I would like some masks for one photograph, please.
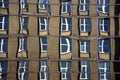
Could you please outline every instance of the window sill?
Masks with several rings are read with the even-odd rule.
[[[7,56],[8,55],[4,52],[0,52],[0,57],[6,58]]]
[[[71,34],[71,31],[61,31],[61,35],[66,36],[67,36]]]
[[[110,53],[99,53],[99,58],[101,59],[105,59],[109,60],[110,58]]]
[[[69,13],[62,13],[61,11],[61,15],[64,16],[69,16],[71,14]]]
[[[8,14],[8,8],[0,8],[0,14]]]
[[[20,51],[19,53],[18,51],[17,57],[27,57],[27,52],[25,51]]]
[[[41,52],[40,57],[40,58],[44,58],[47,57],[47,52]]]
[[[89,11],[79,11],[79,15],[89,15]]]
[[[70,51],[69,53],[61,54],[60,55],[60,59],[62,60],[71,59],[72,55],[72,53]]]
[[[45,9],[39,9],[39,13],[47,13],[49,12]]]
[[[90,53],[85,52],[87,53],[80,52],[80,57],[88,57],[86,58],[90,57]]]
[[[47,35],[47,31],[39,31],[39,35]]]
[[[7,34],[7,31],[4,30],[0,30],[0,34]]]
[[[20,30],[20,34],[28,34],[28,31],[24,29],[22,30]]]
[[[80,36],[89,36],[89,32],[80,32]]]
[[[107,36],[110,34],[107,32],[100,32],[100,35]]]
[[[63,2],[66,1],[70,1],[68,0],[59,0]]]
[[[107,16],[110,15],[108,13],[98,12],[99,17],[100,16],[104,16],[102,17]]]

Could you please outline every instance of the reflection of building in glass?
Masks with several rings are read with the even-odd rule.
[[[118,80],[120,77],[120,68],[119,70],[120,64],[120,35],[120,0],[0,0],[0,80],[10,80],[8,79],[15,80]]]

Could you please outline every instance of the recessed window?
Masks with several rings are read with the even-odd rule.
[[[61,31],[71,31],[72,27],[72,22],[71,18],[61,18]]]
[[[89,0],[80,0],[79,10],[82,11],[88,11],[89,9],[89,2],[90,4]]]
[[[72,46],[71,47],[72,44],[71,39],[62,37],[60,39],[60,53],[63,54],[71,52]]]
[[[70,13],[70,3],[71,5],[70,1],[66,2],[62,2],[61,13]]]
[[[6,80],[7,74],[7,70],[8,62],[6,61],[0,61],[0,79],[2,80]]]
[[[38,5],[39,9],[47,9],[48,1],[49,0],[39,0],[39,4]]]
[[[39,20],[39,30],[42,31],[46,31],[48,27],[48,18],[40,17]]]
[[[109,13],[109,0],[98,0],[98,11],[104,13]]]
[[[8,16],[0,16],[0,30],[6,30],[4,31],[8,30],[8,24],[9,26],[8,20]]]
[[[80,52],[83,53],[89,53],[90,51],[90,41],[80,41]]]
[[[80,79],[82,79],[86,80],[90,79],[90,65],[89,61],[81,61],[81,70]]]
[[[42,60],[40,63],[41,67],[40,68],[40,80],[48,80],[48,73],[47,70],[48,72],[47,61],[43,60]]]
[[[18,80],[28,80],[28,75],[29,65],[29,61],[23,61],[19,62],[18,75]]]
[[[70,72],[69,74],[71,66],[71,62],[67,61],[61,61],[60,64],[61,77],[61,80],[70,80]]]
[[[81,18],[80,21],[79,25],[80,23],[80,32],[90,32],[91,30],[91,20],[88,18]]]
[[[8,8],[8,0],[0,0],[0,8]]]
[[[41,39],[40,37],[41,47],[41,52],[47,52],[47,45],[48,47],[47,42],[47,37],[42,37]]]
[[[110,47],[110,40],[106,40],[108,39],[104,40],[99,40],[99,53],[110,53],[111,48]]]
[[[5,52],[6,53],[8,49],[8,39],[6,38],[0,38],[0,52]]]
[[[99,62],[99,76],[100,80],[110,80],[110,76],[111,78],[110,73],[110,63],[108,62],[101,62],[103,61]]]
[[[21,17],[20,19],[20,23],[21,25],[20,30],[27,30],[28,28],[28,17]]]
[[[18,49],[19,52],[23,51],[27,51],[27,38],[25,37],[21,37],[23,38],[19,38],[19,51]]]
[[[28,7],[28,5],[27,0],[20,0],[20,8],[23,9],[27,9]]]
[[[100,31],[103,32],[109,32],[110,28],[109,30],[110,26],[110,20],[107,18],[104,18],[100,19]]]

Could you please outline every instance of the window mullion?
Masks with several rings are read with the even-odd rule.
[[[3,51],[4,39],[1,39],[1,50],[0,51],[3,52]]]
[[[4,30],[5,18],[6,17],[3,17],[2,22],[2,30]]]

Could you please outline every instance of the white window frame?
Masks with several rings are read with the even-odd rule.
[[[87,61],[81,61],[81,70],[80,79],[88,79],[88,72],[87,74],[88,70],[87,72],[88,65],[87,67]],[[85,78],[82,78],[82,74],[84,73],[85,74]],[[83,72],[83,68],[85,68],[85,72]],[[84,66],[83,63],[83,62],[85,62]]]
[[[105,53],[104,50],[104,41],[106,40],[101,40],[102,42],[100,46],[100,40],[99,43],[99,53]],[[100,49],[101,47],[101,51]]]
[[[24,42],[25,38],[19,38],[19,50],[18,51],[20,52],[25,50],[24,47],[25,49],[24,45],[25,43]]]
[[[99,72],[100,74],[100,80],[108,80],[107,77],[107,73],[106,75],[107,69],[107,65],[105,61],[104,66],[105,67],[99,67],[99,71],[102,70],[103,70],[105,71],[101,73],[102,72]],[[101,78],[103,75],[104,79]],[[100,63],[99,62],[99,64],[100,64]]]
[[[100,31],[105,32],[106,32],[105,29],[105,19],[103,18],[104,19],[100,19]],[[102,26],[102,30],[101,28]],[[108,25],[108,27],[109,27],[109,26]]]
[[[102,11],[98,10],[100,12],[105,13],[109,13],[105,11],[106,3],[106,2],[107,1],[103,0],[103,3],[101,3],[101,0],[98,0],[98,7],[102,8]]]
[[[38,7],[40,9],[46,9],[45,5],[49,4],[48,3],[48,0],[46,0],[46,3],[45,4],[41,3],[41,0],[39,0]],[[41,6],[42,4],[42,8]]]
[[[86,8],[86,3],[87,5],[86,0],[84,0],[83,4],[81,0],[80,0],[80,4],[79,9],[81,11],[87,11]],[[83,6],[83,10],[80,9],[81,6]]]
[[[21,17],[20,20],[20,24],[21,26],[20,25],[20,30],[23,30],[24,22],[24,17]]]
[[[21,62],[19,63],[18,74],[18,79],[20,80],[24,80],[24,76],[26,72],[27,67],[26,64],[28,62],[24,61],[23,63],[23,67]],[[20,72],[20,68],[21,69],[25,70],[22,72]]]
[[[62,42],[62,38],[60,38],[60,52],[61,54],[65,54],[71,52],[70,46],[71,48],[70,40],[67,38],[65,38],[67,44],[63,44]],[[62,46],[67,46],[67,48],[66,52],[62,52]]]
[[[66,66],[64,67],[62,67],[61,61],[60,64],[61,77],[62,80],[66,80],[67,78],[68,65],[68,62],[66,62]],[[64,74],[64,78],[63,76]]]
[[[47,29],[48,23],[48,19],[46,18],[44,18],[44,22],[43,24],[40,17],[39,19],[39,23],[40,27],[39,25],[40,30],[39,28],[40,31],[46,31]],[[41,26],[44,26],[45,27],[44,30],[41,29]]]
[[[1,39],[0,46],[0,52],[5,52],[3,50],[4,40],[5,39]]]
[[[48,44],[46,43],[47,44],[43,44],[42,40],[43,38],[40,38],[41,46],[41,52],[47,52],[47,50],[43,50],[43,46],[47,46],[48,48]],[[44,37],[45,38],[47,39],[48,38]]]
[[[20,0],[20,7],[21,9],[25,9],[26,8],[25,5],[26,5],[25,0]]]
[[[5,8],[4,0],[1,0],[2,4],[2,6],[0,6],[1,8]]]
[[[88,52],[87,51],[87,42],[90,42],[88,41],[83,41],[84,45],[83,43],[83,46],[80,40],[80,52],[85,53],[90,53]],[[85,47],[84,48],[84,51],[81,50],[81,46]],[[89,44],[89,46],[90,46],[90,45]]]
[[[69,26],[70,24],[68,22],[68,18],[61,18],[61,31],[65,31],[69,31]],[[63,26],[65,25],[66,29],[64,30],[63,30]],[[63,23],[63,19],[65,19],[65,23]]]
[[[47,71],[46,73],[47,69],[47,61],[41,61],[40,74],[40,80],[48,80],[47,79]],[[41,72],[45,72],[44,73],[45,78],[43,79],[42,79]]]
[[[3,15],[2,22],[0,22],[1,25],[2,23],[2,29],[0,29],[1,30],[5,30],[5,25],[6,21],[5,23],[5,17]]]
[[[80,31],[83,32],[88,32],[86,28],[87,27],[85,26],[89,24],[86,24],[86,18],[81,18],[80,20]],[[81,26],[84,26],[84,30],[81,29],[82,27]],[[83,19],[83,24],[82,22]],[[91,26],[90,27],[91,29]]]
[[[62,2],[62,6],[61,11],[63,13],[69,13],[68,10],[68,8],[69,2]],[[65,5],[65,11],[63,11],[64,9],[63,10],[64,7]]]
[[[3,70],[1,62],[0,63],[0,79],[2,79],[2,70]]]

